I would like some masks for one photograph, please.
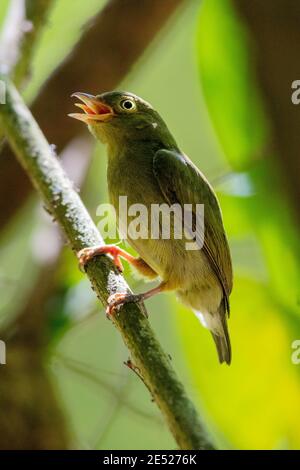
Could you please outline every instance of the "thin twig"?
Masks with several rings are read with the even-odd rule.
[[[103,379],[91,369],[89,365],[82,363],[64,355],[60,353],[55,353],[54,358],[56,358],[68,369],[81,377],[86,379],[90,382],[100,387],[108,393],[110,397],[112,397],[123,405],[127,407],[129,411],[147,420],[153,420],[159,425],[160,421],[154,414],[150,414],[139,408],[133,404],[113,385],[107,381]],[[119,374],[114,374],[121,378],[124,379],[124,377]],[[101,373],[101,370],[97,372]]]
[[[14,67],[18,60],[19,54],[19,48],[21,41],[26,29],[25,0],[11,0],[10,4],[4,25],[0,39],[0,69],[2,73],[10,74],[11,71]]]

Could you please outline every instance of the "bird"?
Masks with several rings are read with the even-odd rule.
[[[174,215],[169,237],[162,236],[162,225],[158,223],[159,229],[155,236],[149,232],[149,218],[140,221],[141,229],[146,236],[137,237],[130,233],[126,234],[129,245],[133,247],[139,256],[134,256],[116,245],[93,246],[82,249],[78,254],[79,263],[83,267],[95,256],[106,254],[110,256],[119,270],[123,271],[122,258],[126,260],[143,276],[151,280],[158,279],[159,285],[141,294],[116,293],[108,298],[107,314],[112,315],[123,305],[128,302],[141,302],[156,294],[166,291],[175,291],[179,300],[194,311],[204,327],[210,330],[215,343],[220,363],[231,364],[231,346],[227,323],[230,311],[229,297],[232,291],[233,279],[232,264],[229,246],[224,227],[221,210],[216,194],[205,176],[197,167],[180,149],[162,117],[147,101],[130,92],[112,91],[96,95],[80,92],[72,94],[79,101],[74,104],[82,110],[68,115],[85,123],[94,137],[107,146],[108,163],[107,168],[107,177],[109,198],[118,216],[120,233],[133,217],[120,210],[120,197],[127,197],[128,207],[137,204],[145,206],[148,210],[161,205],[170,208],[175,204],[181,208],[189,206],[189,222],[181,238],[175,236],[175,220],[179,221],[178,215]],[[204,222],[202,227],[202,237],[197,249],[187,249],[187,239],[198,242],[197,234],[201,229],[196,227],[197,217],[196,208],[202,204],[204,208]]]

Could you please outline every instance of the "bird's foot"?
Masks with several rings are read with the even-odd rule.
[[[112,294],[108,299],[108,304],[106,310],[106,314],[108,318],[109,318],[126,303],[132,303],[130,302],[137,303],[142,302],[155,295],[167,289],[169,285],[165,282],[162,282],[161,284],[154,288],[146,292],[139,294],[130,294],[125,292]],[[144,314],[147,318],[147,313],[144,307],[141,309],[144,310]]]
[[[79,261],[79,267],[83,272],[87,263],[96,256],[100,255],[107,254],[111,255],[114,263],[118,270],[122,273],[124,269],[122,263],[120,259],[120,250],[117,246],[113,245],[106,245],[104,246],[94,246],[85,248],[81,250],[77,253],[77,257]]]
[[[108,304],[106,310],[106,314],[108,318],[109,318],[117,312],[124,304],[134,302],[132,303],[137,303],[143,300],[143,294],[136,295],[132,294],[124,293],[116,293],[111,295],[108,299]]]

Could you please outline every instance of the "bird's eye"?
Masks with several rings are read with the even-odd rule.
[[[129,112],[134,111],[136,110],[136,106],[135,102],[129,99],[125,99],[121,101],[120,104],[121,109],[126,111]]]

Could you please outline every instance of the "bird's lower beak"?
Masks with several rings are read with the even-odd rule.
[[[94,121],[105,121],[113,117],[114,113],[112,108],[106,104],[103,103],[98,99],[95,96],[80,92],[76,92],[71,96],[77,98],[82,102],[74,104],[85,112],[83,113],[72,113],[68,115],[75,119],[81,120],[87,124],[91,124],[93,120]]]

